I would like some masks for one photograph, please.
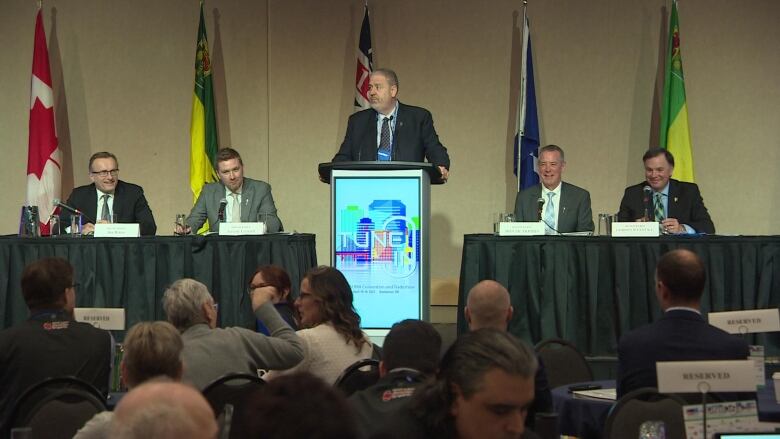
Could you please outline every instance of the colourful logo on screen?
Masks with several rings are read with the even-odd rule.
[[[356,205],[349,205],[340,212],[340,220],[336,227],[336,247],[337,267],[362,268],[379,267],[393,277],[406,277],[415,273],[420,261],[420,236],[419,217],[407,217],[405,204],[399,200],[373,200],[366,210]]]

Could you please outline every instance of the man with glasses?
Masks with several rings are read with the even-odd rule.
[[[184,233],[197,232],[208,219],[210,232],[218,232],[220,222],[265,222],[267,233],[275,233],[283,230],[282,222],[277,215],[277,211],[271,191],[271,186],[265,182],[244,177],[243,170],[243,162],[239,153],[231,148],[223,148],[218,151],[216,157],[216,170],[220,181],[203,186],[199,196],[186,221],[187,225],[183,230],[177,228],[176,233]]]
[[[140,186],[119,180],[119,166],[115,155],[109,152],[97,152],[90,157],[89,164],[89,176],[91,184],[74,188],[66,204],[83,212],[83,221],[82,233],[87,234],[94,233],[94,223],[109,223],[113,221],[120,223],[139,223],[141,235],[155,235],[156,231],[155,221],[149,205]],[[62,224],[70,225],[70,212],[61,211]]]

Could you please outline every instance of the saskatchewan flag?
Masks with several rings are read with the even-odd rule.
[[[665,74],[663,101],[661,112],[660,146],[669,150],[675,158],[674,177],[679,180],[689,182],[694,182],[694,176],[692,152],[681,55],[677,2],[673,0],[671,16],[669,26],[669,38]]]
[[[218,148],[214,101],[212,88],[211,61],[208,50],[208,44],[203,12],[203,6],[201,1],[195,65],[195,75],[190,134],[191,138],[190,173],[190,185],[193,195],[193,204],[197,199],[203,186],[207,183],[216,181],[215,161]],[[208,231],[207,223],[200,232]]]

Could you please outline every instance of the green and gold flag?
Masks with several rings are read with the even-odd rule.
[[[201,1],[200,10],[200,18],[197,39],[197,46],[195,64],[195,75],[190,134],[191,138],[190,173],[190,185],[193,195],[193,203],[197,200],[202,188],[206,183],[215,182],[217,178],[215,167],[216,154],[218,149],[216,120],[212,84],[212,78],[211,61],[208,50],[208,44],[203,12],[203,6]],[[201,234],[209,229],[207,222],[200,231]]]
[[[669,150],[675,158],[674,177],[679,180],[689,182],[694,182],[694,174],[691,142],[688,118],[681,53],[677,5],[677,1],[673,0],[669,29],[670,29],[665,74],[663,102],[661,110],[661,121],[660,146]]]

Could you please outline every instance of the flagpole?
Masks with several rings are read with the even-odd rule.
[[[521,186],[522,172],[521,168],[522,156],[522,140],[524,136],[525,110],[523,103],[525,99],[526,89],[525,83],[527,78],[523,74],[526,62],[525,55],[525,34],[527,15],[527,0],[523,0],[523,16],[521,24],[521,44],[520,91],[518,98],[517,109],[518,150],[516,166],[517,172],[516,189],[519,193]]]

